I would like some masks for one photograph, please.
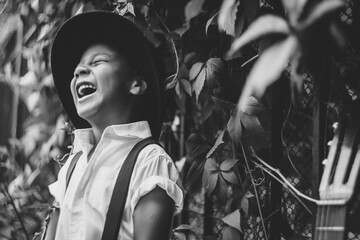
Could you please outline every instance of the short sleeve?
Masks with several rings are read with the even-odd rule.
[[[132,214],[141,197],[146,195],[158,186],[164,190],[167,194],[175,202],[175,210],[174,215],[180,212],[183,206],[183,190],[178,186],[179,173],[171,159],[162,148],[156,145],[150,145],[143,150],[138,159],[141,162],[136,164],[139,165],[134,169],[132,182],[133,194],[130,201],[130,209]],[[152,147],[151,151],[148,147]]]

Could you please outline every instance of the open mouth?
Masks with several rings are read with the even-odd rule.
[[[81,98],[85,96],[89,95],[95,92],[96,91],[96,87],[92,84],[87,82],[86,84],[85,82],[80,84],[77,87],[77,93],[79,98]]]

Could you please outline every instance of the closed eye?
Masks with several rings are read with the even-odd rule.
[[[96,59],[92,61],[92,65],[95,66],[105,62],[107,62],[107,60],[102,58],[98,58],[100,59]]]

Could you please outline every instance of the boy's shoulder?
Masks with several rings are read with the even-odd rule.
[[[163,147],[159,144],[153,143],[154,144],[150,144],[142,149],[141,152],[140,152],[137,160],[138,164],[146,164],[157,160],[166,161],[172,162],[172,160]]]

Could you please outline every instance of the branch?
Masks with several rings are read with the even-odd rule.
[[[5,183],[1,183],[3,184],[1,185],[3,189],[2,190],[3,194],[8,197],[13,208],[20,223],[23,231],[25,235],[26,239],[27,240],[29,240],[29,237],[24,224],[14,202],[12,197],[8,191],[6,186]]]
[[[256,155],[256,154],[253,150],[253,155],[262,165],[259,164],[255,162],[254,163],[265,171],[271,176],[273,177],[278,181],[285,187],[288,188],[288,187],[297,195],[311,202],[318,204],[320,203],[320,201],[316,199],[314,199],[304,194],[294,187],[285,177],[279,170],[273,167],[266,163],[266,162]],[[273,174],[272,175],[271,171],[275,172],[281,179],[281,180]]]
[[[262,225],[264,232],[265,239],[268,240],[268,238],[264,222],[264,220],[261,209],[259,198],[254,181],[253,174],[252,176],[251,170],[249,166],[248,160],[243,146],[242,142],[240,141],[241,148],[243,153],[246,165],[247,170],[248,169],[252,184],[254,188],[254,191],[256,199],[259,212],[261,220]]]
[[[176,60],[176,73],[166,78],[165,80],[167,80],[173,77],[172,81],[168,84],[167,85],[166,87],[173,83],[178,76],[180,67],[179,66],[179,59],[175,43],[173,39],[171,37],[170,40]],[[154,12],[156,15],[158,19],[163,26],[166,30],[169,35],[171,32],[163,20],[158,13],[154,7]]]

